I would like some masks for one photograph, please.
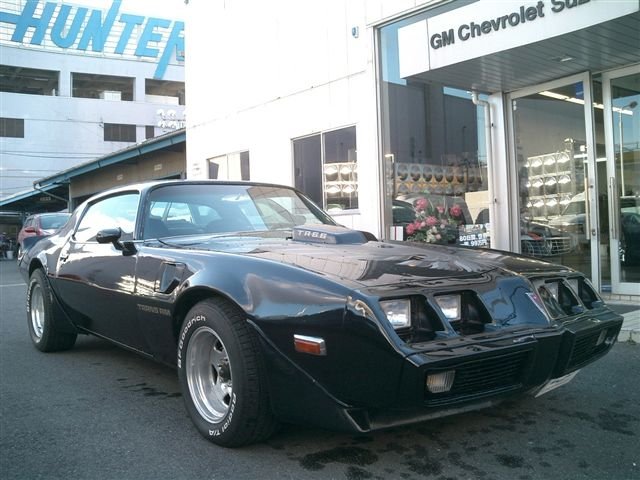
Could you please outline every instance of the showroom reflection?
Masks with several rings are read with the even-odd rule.
[[[608,199],[617,221],[614,225],[613,234],[617,237],[618,243],[617,255],[612,255],[611,260],[617,264],[612,270],[616,277],[612,279],[613,283],[640,283],[640,86],[640,72],[629,75],[616,76],[610,80],[612,138],[613,142],[611,177],[615,178],[615,199]]]
[[[595,175],[590,172],[587,157],[587,128],[585,122],[584,87],[582,81],[563,85],[514,98],[511,102],[513,118],[520,215],[520,241],[522,253],[551,260],[575,268],[591,277],[591,233],[587,219],[590,208],[585,192],[588,178]]]
[[[383,83],[383,111],[386,189],[392,208],[391,238],[437,244],[456,244],[485,247],[490,247],[489,190],[483,108],[472,103],[471,93],[436,83],[428,83],[417,80],[397,79]]]

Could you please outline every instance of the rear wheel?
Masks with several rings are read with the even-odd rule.
[[[30,335],[35,347],[44,352],[49,352],[65,350],[72,348],[78,335],[74,333],[63,332],[56,328],[56,319],[52,293],[50,287],[42,270],[37,268],[32,274],[29,281],[27,300],[27,310],[28,324]]]
[[[228,447],[234,447],[263,440],[272,435],[276,424],[271,412],[263,364],[256,335],[247,323],[242,311],[233,305],[221,299],[209,299],[196,304],[187,314],[180,332],[178,348],[178,363],[179,379],[187,410],[197,428],[204,437],[217,444]]]

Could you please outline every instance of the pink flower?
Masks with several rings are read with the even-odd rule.
[[[436,217],[432,216],[428,216],[425,221],[425,223],[426,225],[431,227],[436,225],[438,223],[438,219]]]
[[[426,199],[424,198],[420,198],[416,200],[414,205],[417,211],[424,211],[427,207],[428,203]]]
[[[439,205],[436,207],[438,212],[440,213],[438,214],[443,214],[445,211],[445,207],[443,205]]]
[[[440,240],[442,239],[441,234],[439,234],[439,233],[435,235],[436,240]]]
[[[409,235],[413,235],[415,232],[415,228],[413,224],[410,224],[406,226],[406,233]]]
[[[455,205],[450,208],[450,214],[454,217],[458,217],[462,215],[462,210],[460,206],[459,205]]]

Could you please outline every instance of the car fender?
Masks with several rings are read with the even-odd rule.
[[[207,269],[200,268],[185,280],[178,293],[179,311],[186,312],[188,305],[207,294],[222,296],[234,303],[246,313],[247,319],[266,345],[270,346],[268,355],[281,357],[285,364],[272,358],[270,362],[275,365],[295,364],[298,369],[332,395],[348,404],[359,404],[377,397],[381,405],[390,403],[395,398],[403,357],[381,332],[382,328],[377,320],[358,315],[347,307],[348,297],[358,293],[353,289],[330,278],[307,270],[270,260],[224,254],[210,256],[217,268]],[[295,334],[322,338],[327,344],[327,355],[320,357],[301,353],[295,350],[294,339]],[[343,371],[345,375],[335,376],[334,371]],[[269,372],[275,375],[283,372]]]

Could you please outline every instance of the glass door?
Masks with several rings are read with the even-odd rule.
[[[640,102],[640,65],[603,74],[603,93],[605,116],[605,134],[607,165],[611,275],[612,293],[636,295],[640,293]]]
[[[597,206],[595,199],[595,165],[590,79],[587,73],[514,92],[509,97],[511,109],[512,155],[515,160],[516,186],[513,201],[518,207],[512,218],[513,237],[517,242],[513,250],[519,249],[522,253],[571,267],[586,274],[599,289]]]

